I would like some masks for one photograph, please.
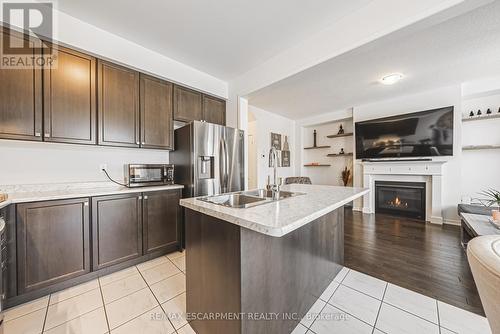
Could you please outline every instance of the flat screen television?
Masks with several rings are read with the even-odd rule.
[[[363,159],[394,158],[407,157],[418,157],[449,156],[453,156],[453,136],[454,108],[451,107],[437,109],[360,122],[355,123],[356,141],[356,159]]]

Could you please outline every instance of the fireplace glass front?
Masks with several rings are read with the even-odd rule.
[[[425,182],[403,182],[381,181],[375,181],[375,196],[376,212],[400,216],[416,218],[416,219],[425,220],[426,212],[426,186]]]

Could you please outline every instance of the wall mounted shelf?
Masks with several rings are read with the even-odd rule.
[[[353,133],[343,133],[345,134],[340,134],[328,135],[327,138],[337,138],[344,137],[353,136]]]
[[[353,156],[353,153],[345,153],[343,154],[329,154],[326,156],[331,157],[349,157]]]
[[[332,165],[329,164],[305,164],[304,167],[328,167]]]
[[[464,118],[463,117],[462,122],[476,121],[490,119],[500,118],[500,114],[498,113],[496,113],[494,114],[482,116],[476,116],[469,118]]]
[[[318,149],[322,149],[329,148],[332,146],[314,146],[316,147],[312,146],[314,147],[304,147],[305,150]]]
[[[464,151],[481,150],[487,150],[496,149],[500,149],[500,145],[477,145],[473,146],[466,146],[462,147],[463,152]]]

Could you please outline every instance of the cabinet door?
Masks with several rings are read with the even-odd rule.
[[[211,96],[203,95],[203,119],[207,122],[226,126],[225,114],[226,116],[226,101],[212,97]]]
[[[180,195],[179,190],[173,190],[171,191],[161,191],[144,193],[143,208],[143,245],[144,253],[150,253],[155,251],[166,250],[170,247],[178,245],[179,237],[179,203]]]
[[[0,138],[9,139],[16,139],[42,141],[42,72],[40,68],[26,69],[10,69],[0,68]],[[28,38],[16,32],[10,32],[7,28],[0,29],[1,45],[4,43],[10,43],[13,45],[22,45]],[[40,49],[34,50],[35,41],[29,41],[30,53],[27,57],[31,56],[36,57],[40,55]]]
[[[87,198],[76,199],[17,204],[17,236],[18,286],[19,294],[39,289],[90,272],[89,223],[89,207]]]
[[[44,141],[84,144],[96,144],[96,116],[95,81],[96,61],[93,57],[64,48],[57,47],[58,54],[57,68],[44,68]]]
[[[140,96],[141,106],[140,110],[141,118],[141,147],[150,148],[169,149],[173,149],[173,84],[165,81],[141,74],[140,89]]]
[[[183,87],[175,85],[174,88],[174,119],[178,121],[187,122],[195,120],[202,120],[202,94],[193,90]]]
[[[98,66],[98,133],[98,143],[101,145],[131,147],[140,147],[139,124],[139,73],[133,70],[126,68],[107,62],[99,61]]]
[[[141,203],[142,201],[140,194],[128,194],[126,195],[116,195],[96,197],[92,198],[92,220],[93,242],[93,270],[97,270],[106,267],[128,260],[136,258],[142,255]]]

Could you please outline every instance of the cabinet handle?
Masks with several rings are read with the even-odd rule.
[[[88,202],[84,202],[84,206],[88,206],[90,204]]]
[[[44,137],[50,138],[50,133],[46,133],[45,132]]]
[[[145,142],[140,143],[143,145],[145,145]]]
[[[136,141],[136,145],[140,145],[140,142],[138,141]]]
[[[35,137],[41,137],[41,133],[39,132],[35,132]]]
[[[141,200],[142,200],[142,196],[138,196],[138,199]]]
[[[148,199],[148,196],[144,196],[143,199],[146,200]]]

